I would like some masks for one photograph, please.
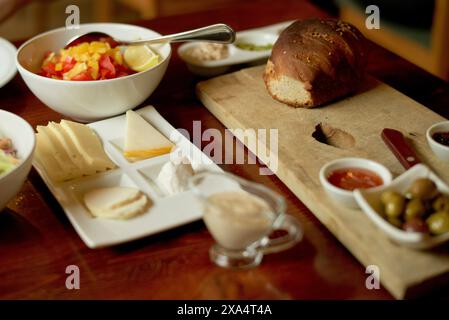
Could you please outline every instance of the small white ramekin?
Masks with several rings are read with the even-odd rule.
[[[427,130],[426,135],[428,143],[432,150],[435,154],[437,157],[446,162],[449,164],[449,147],[435,141],[433,137],[432,137],[434,133],[439,132],[449,132],[449,121],[442,121],[444,122],[440,122],[433,125]]]
[[[379,175],[383,181],[383,186],[392,182],[392,174],[386,167],[374,161],[362,158],[342,158],[330,162],[324,165],[321,169],[319,175],[320,181],[329,197],[338,202],[350,208],[358,208],[358,205],[355,199],[353,191],[345,190],[334,185],[329,182],[328,178],[331,173],[336,170],[348,168],[360,168],[369,170]]]

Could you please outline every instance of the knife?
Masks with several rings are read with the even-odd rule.
[[[382,130],[381,136],[383,140],[405,169],[409,169],[415,165],[421,162],[417,155],[415,151],[406,141],[403,135],[400,131],[394,129],[386,128]]]

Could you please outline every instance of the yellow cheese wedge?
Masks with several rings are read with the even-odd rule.
[[[42,126],[37,126],[37,130],[40,136],[41,144],[43,148],[53,155],[63,172],[66,177],[75,178],[80,177],[83,175],[81,171],[73,162],[65,150],[63,146],[60,142],[49,129],[48,127]]]
[[[127,219],[142,213],[147,210],[150,204],[148,198],[138,189],[126,187],[111,187],[109,188],[101,188],[92,190],[84,195],[84,201],[87,207],[95,217],[117,219]]]
[[[170,141],[137,113],[129,109],[126,114],[126,124],[125,135],[124,156],[131,161],[137,161],[169,153],[175,145]]]
[[[93,130],[87,126],[82,124],[66,120],[61,120],[61,127],[65,130],[79,152],[90,166],[97,171],[106,171],[104,170],[115,168],[115,164],[108,157],[103,148],[101,141]]]
[[[87,162],[78,150],[68,134],[62,127],[60,124],[51,121],[48,125],[48,129],[59,142],[63,147],[65,151],[72,160],[75,165],[79,168],[84,175],[91,175],[96,172],[94,168],[87,163]]]
[[[36,139],[35,160],[38,164],[40,168],[44,169],[49,178],[54,181],[59,182],[70,179],[74,178],[73,174],[65,172],[56,159],[53,152],[48,139],[45,138],[39,133],[36,134]]]

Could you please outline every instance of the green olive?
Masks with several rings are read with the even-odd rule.
[[[421,199],[417,198],[413,199],[407,203],[405,210],[405,220],[407,221],[415,218],[419,218],[423,216],[426,212],[426,208]]]
[[[414,181],[407,192],[407,195],[410,195],[411,198],[419,198],[423,200],[429,200],[433,198],[437,193],[438,192],[436,184],[430,179],[426,178],[421,178]]]
[[[381,195],[381,201],[385,206],[390,200],[391,199],[395,197],[400,196],[400,194],[394,191],[384,191]]]
[[[392,194],[389,200],[385,203],[384,208],[385,213],[388,218],[399,218],[402,214],[404,210],[405,204],[405,199],[402,195],[395,193],[397,194]]]
[[[432,206],[434,210],[438,212],[439,211],[449,212],[449,196],[444,195],[440,195],[433,203]]]
[[[429,217],[426,221],[427,224],[431,233],[437,235],[443,234],[444,233],[449,232],[449,213],[447,212],[440,212],[442,211],[431,214]]]
[[[401,220],[398,218],[388,218],[387,221],[393,225],[398,228],[402,228],[403,224]]]

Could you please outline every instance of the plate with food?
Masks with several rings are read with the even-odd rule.
[[[15,75],[17,71],[15,64],[16,47],[5,39],[0,37],[0,61],[3,61],[0,65],[0,88],[7,84]]]
[[[202,217],[201,206],[196,196],[189,189],[187,180],[201,170],[220,171],[219,167],[215,164],[178,131],[171,126],[153,107],[149,106],[136,111],[130,110],[124,115],[86,125],[63,119],[59,123],[51,122],[46,126],[37,126],[36,151],[33,164],[65,212],[70,221],[86,245],[91,248],[98,248],[122,243],[154,234],[198,220]]]
[[[186,61],[189,70],[195,74],[202,76],[212,76],[222,74],[229,70],[231,66],[239,64],[263,62],[270,56],[271,50],[279,35],[293,21],[287,21],[278,24],[242,31],[236,33],[236,41],[232,44],[223,44],[203,42],[189,43],[181,45],[178,49],[178,53],[182,60]]]
[[[449,186],[424,164],[417,164],[395,179],[388,185],[370,189],[358,189],[353,192],[358,204],[371,220],[394,241],[405,246],[418,249],[429,249],[449,241]]]

